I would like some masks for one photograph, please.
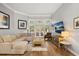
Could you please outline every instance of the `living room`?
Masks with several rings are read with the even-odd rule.
[[[0,56],[11,56],[9,55],[14,56],[74,56],[79,55],[78,36],[79,36],[78,32],[79,30],[78,31],[79,22],[78,24],[79,18],[78,14],[79,6],[78,8],[79,4],[79,3],[0,3]]]

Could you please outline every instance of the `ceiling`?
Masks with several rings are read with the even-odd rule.
[[[15,11],[27,14],[52,14],[63,4],[61,3],[6,3],[5,5],[11,9]]]

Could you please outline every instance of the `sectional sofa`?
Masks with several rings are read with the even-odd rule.
[[[24,54],[25,51],[27,51],[27,47],[28,43],[29,42],[25,41],[26,37],[25,34],[15,34],[11,35],[0,35],[0,54]]]

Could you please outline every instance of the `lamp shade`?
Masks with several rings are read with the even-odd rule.
[[[61,36],[65,37],[69,37],[69,35],[70,35],[68,31],[63,31],[61,34]]]

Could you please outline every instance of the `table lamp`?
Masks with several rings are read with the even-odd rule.
[[[65,39],[67,39],[69,37],[70,33],[67,31],[63,31],[62,33],[61,31],[61,36]]]
[[[68,36],[69,38],[70,33],[67,31],[63,31],[62,33],[61,31],[61,36],[59,36],[59,42],[64,41],[62,40],[67,40]]]

